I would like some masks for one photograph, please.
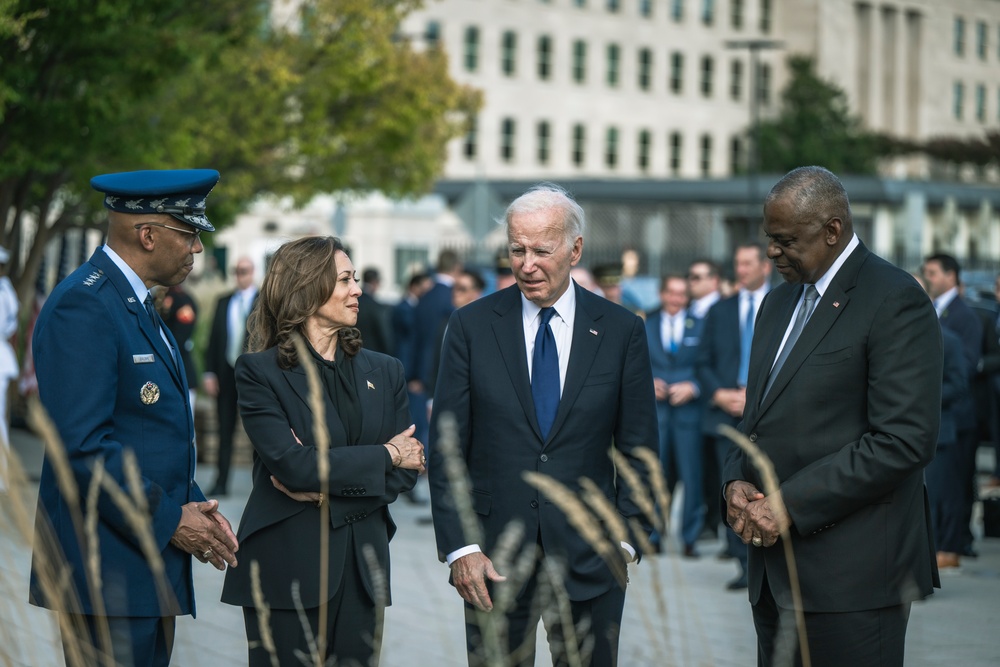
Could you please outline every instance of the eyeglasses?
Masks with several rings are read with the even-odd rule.
[[[203,230],[198,229],[193,231],[175,227],[161,223],[151,222],[144,223],[140,223],[133,226],[137,230],[144,226],[156,226],[161,227],[175,231],[192,237],[189,241],[189,245],[193,245],[196,240],[200,239],[201,231]]]

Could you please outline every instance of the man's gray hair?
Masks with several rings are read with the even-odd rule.
[[[565,189],[555,184],[546,182],[535,185],[510,203],[505,212],[503,220],[498,222],[504,225],[505,232],[509,233],[509,227],[510,221],[514,215],[552,209],[559,209],[563,214],[563,225],[568,244],[572,245],[576,238],[583,236],[585,229],[585,216],[582,208]]]

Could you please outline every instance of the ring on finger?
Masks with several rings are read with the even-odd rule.
[[[211,559],[214,554],[213,550],[212,549],[208,549],[203,552],[202,557],[205,560]]]
[[[761,547],[763,545],[763,541],[761,537],[757,536],[756,536],[752,538],[752,542],[753,546],[757,547]]]

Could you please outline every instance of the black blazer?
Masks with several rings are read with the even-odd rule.
[[[229,333],[228,328],[228,314],[229,304],[235,293],[228,293],[218,299],[214,313],[207,346],[205,351],[204,362],[204,371],[212,373],[222,380],[228,372],[232,369],[226,357]],[[251,310],[255,308],[259,297],[259,292],[255,295]],[[246,349],[247,340],[244,340],[244,353]]]
[[[603,561],[568,522],[565,513],[521,477],[526,470],[546,474],[576,491],[581,477],[591,478],[626,520],[634,518],[650,530],[626,487],[616,475],[608,453],[613,442],[641,476],[644,468],[634,454],[636,447],[659,448],[650,362],[642,319],[621,307],[574,285],[577,303],[569,366],[558,411],[548,437],[543,442],[538,429],[528,375],[520,293],[516,285],[476,301],[452,314],[445,339],[435,397],[428,470],[437,544],[440,558],[477,540],[464,534],[450,490],[438,442],[442,414],[451,413],[457,418],[459,447],[471,479],[470,501],[485,534],[480,546],[489,557],[502,531],[514,521],[524,526],[524,541],[531,543],[538,537],[547,555],[565,557],[568,568],[566,587],[571,600],[591,599],[613,587],[614,577]]]
[[[325,426],[330,436],[328,504],[321,509],[308,502],[296,502],[273,487],[269,476],[273,474],[292,491],[320,491],[312,415],[307,378],[301,365],[285,370],[278,367],[276,347],[265,351],[239,357],[236,371],[240,410],[245,429],[254,447],[253,486],[238,530],[240,567],[228,569],[221,601],[240,606],[252,606],[250,564],[255,559],[261,564],[261,583],[266,601],[272,608],[294,609],[291,584],[298,580],[303,607],[312,608],[323,602],[319,594],[321,513],[329,513],[329,599],[333,597],[342,578],[347,549],[352,547],[372,603],[377,598],[363,549],[371,546],[387,582],[389,575],[388,541],[396,530],[387,508],[400,492],[414,487],[416,471],[393,469],[390,456],[383,444],[411,424],[402,368],[397,359],[363,349],[353,360],[362,416],[361,445],[347,446],[345,428],[324,390]]]
[[[925,597],[938,582],[922,470],[934,455],[941,408],[942,364],[941,333],[931,301],[912,277],[860,246],[850,255],[821,299],[766,398],[760,398],[776,353],[803,287],[786,283],[772,290],[762,303],[752,346],[747,404],[741,429],[772,460],[793,525],[791,538],[806,612],[844,612],[886,607]],[[751,602],[758,602],[765,574],[779,607],[793,607],[784,552],[780,542],[771,548],[749,548],[749,590]],[[724,480],[746,479],[764,491],[760,475],[739,447],[728,457]]]

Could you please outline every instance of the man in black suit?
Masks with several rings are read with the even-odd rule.
[[[970,555],[972,551],[971,517],[974,500],[975,455],[979,439],[979,428],[973,394],[973,382],[978,372],[983,350],[982,325],[979,318],[960,294],[960,265],[954,257],[941,253],[927,257],[923,266],[923,274],[942,327],[950,330],[961,339],[966,368],[968,398],[955,407],[957,438],[952,455],[956,458],[951,469],[953,476],[950,486],[960,499],[957,504],[962,514],[949,524],[958,533],[938,536],[943,550],[938,553],[938,567],[944,569],[958,568],[962,554]]]
[[[513,608],[506,610],[508,648],[522,650],[515,663],[533,665],[536,628],[540,614],[546,625],[555,665],[567,664],[568,641],[573,637],[592,648],[592,665],[616,665],[618,637],[625,596],[610,567],[573,527],[562,510],[523,478],[524,471],[542,472],[576,492],[588,477],[626,520],[635,519],[651,530],[607,454],[612,445],[642,474],[636,448],[655,448],[658,441],[653,384],[643,321],[628,311],[573,284],[569,274],[583,253],[584,211],[560,187],[538,185],[511,203],[505,215],[508,243],[516,285],[484,297],[455,312],[449,323],[435,395],[429,472],[438,555],[450,565],[453,584],[466,603],[469,658],[476,665],[481,641],[475,612],[489,612],[508,572],[498,573],[494,566],[498,536],[512,521],[524,527],[523,543],[539,556],[527,581],[515,583]],[[440,445],[441,417],[449,413],[457,419],[458,451],[468,469],[471,485],[468,500],[483,529],[482,543],[465,536],[447,477]],[[545,573],[555,564],[565,568],[564,578],[554,585],[565,587],[577,635],[563,629],[553,597],[535,595],[547,587]],[[633,534],[609,555],[624,562],[634,557],[637,540]]]
[[[745,401],[750,348],[756,316],[764,297],[768,293],[771,268],[762,243],[748,242],[738,246],[734,254],[734,271],[738,287],[737,294],[716,304],[707,314],[696,361],[697,374],[706,403],[701,426],[706,450],[714,468],[713,478],[720,481],[713,490],[717,496],[724,465],[729,453],[735,446],[729,438],[720,436],[719,425],[737,426],[742,418]],[[737,559],[740,569],[738,576],[726,584],[729,591],[747,588],[747,548],[733,531],[726,530],[727,545],[724,554]]]
[[[838,178],[822,167],[804,167],[791,171],[774,186],[765,201],[763,229],[769,239],[768,255],[785,281],[765,297],[755,327],[741,430],[773,463],[779,487],[769,491],[747,453],[738,448],[728,458],[724,486],[730,524],[752,547],[749,551],[749,593],[758,640],[758,665],[795,664],[806,646],[798,646],[792,585],[785,553],[789,547],[795,560],[809,652],[814,665],[902,665],[910,603],[927,596],[938,583],[922,471],[934,455],[940,417],[942,373],[942,338],[930,300],[912,277],[869,252],[854,233],[848,196]]]
[[[246,326],[247,318],[256,302],[257,290],[254,280],[255,267],[251,259],[242,256],[237,262],[234,270],[237,286],[235,291],[220,297],[216,306],[204,361],[203,387],[208,395],[216,398],[218,430],[218,449],[217,476],[209,495],[222,496],[228,495],[228,486],[237,416],[237,393],[235,375],[236,360],[246,349]]]
[[[360,331],[365,349],[390,355],[393,349],[391,340],[388,308],[377,300],[375,296],[380,286],[381,278],[378,269],[370,267],[364,270],[362,274],[362,293],[358,300],[359,308],[357,327]]]

